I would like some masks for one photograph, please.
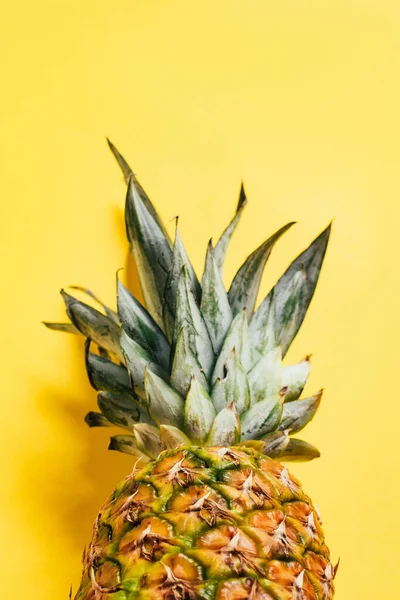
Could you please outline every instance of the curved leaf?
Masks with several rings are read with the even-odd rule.
[[[248,373],[248,377],[251,393],[251,401],[252,405],[269,397],[277,395],[282,388],[282,376],[281,349],[279,347],[271,350],[263,357],[257,363]]]
[[[99,392],[97,400],[99,408],[104,416],[108,419],[109,422],[117,426],[131,431],[133,425],[140,420],[140,411],[135,401],[130,397],[119,394],[104,391]]]
[[[101,413],[91,411],[86,414],[86,415],[84,420],[89,427],[107,427],[112,426],[112,423]]]
[[[247,203],[247,199],[243,183],[242,181],[240,189],[238,202],[235,214],[227,227],[222,234],[215,246],[214,251],[214,257],[218,268],[222,276],[223,274],[225,258],[227,249],[231,238],[240,220],[243,210]]]
[[[297,400],[284,404],[282,414],[281,421],[278,428],[280,430],[286,430],[292,433],[296,433],[305,427],[314,417],[317,411],[321,401],[323,390],[321,390],[314,395],[308,398]]]
[[[235,275],[228,293],[228,297],[232,310],[233,315],[235,315],[244,308],[249,319],[252,317],[254,310],[260,285],[263,272],[267,261],[277,240],[295,223],[290,222],[279,230],[262,244],[248,257]]]
[[[174,449],[181,445],[186,445],[191,446],[192,444],[190,439],[179,429],[175,427],[168,425],[160,425],[160,435],[162,444],[165,449]]]
[[[245,311],[241,311],[234,319],[225,338],[223,345],[218,357],[212,376],[212,383],[215,383],[216,379],[224,377],[224,366],[235,347],[238,358],[247,372],[250,366],[250,348],[249,344],[247,319]]]
[[[172,255],[171,245],[163,230],[143,202],[136,188],[134,181],[131,177],[128,187],[125,210],[125,217],[127,234],[138,271],[139,278],[146,306],[160,327],[163,327],[162,308],[164,291],[169,271],[171,267]]]
[[[190,439],[195,443],[202,444],[206,440],[209,433],[216,414],[212,401],[205,389],[200,384],[193,376],[188,394],[186,398],[184,414],[184,428]]]
[[[189,336],[184,326],[179,333],[175,349],[171,373],[170,383],[174,389],[178,391],[185,398],[191,385],[193,375],[208,392],[208,382],[195,353],[189,342]]]
[[[225,377],[216,381],[212,391],[212,400],[217,412],[221,411],[233,402],[239,415],[250,408],[250,390],[246,372],[243,366],[237,356],[235,347],[225,364]]]
[[[283,399],[282,395],[277,395],[261,401],[254,405],[246,412],[241,416],[242,440],[257,439],[275,430],[278,426],[281,418]]]
[[[239,442],[241,438],[241,430],[239,417],[233,402],[232,402],[222,410],[215,418],[212,424],[210,432],[207,439],[206,446],[231,446]]]
[[[227,294],[216,262],[213,255],[213,249],[210,241],[208,246],[205,263],[205,267],[202,282],[202,296],[200,308],[208,329],[215,353],[219,353],[226,335],[232,322],[232,311],[229,303]]]
[[[139,459],[142,464],[147,464],[150,460],[149,456],[140,451],[136,444],[135,436],[131,435],[117,435],[111,437],[108,448],[109,450],[113,450],[132,455]]]
[[[67,333],[77,334],[81,334],[81,333],[77,327],[72,323],[66,323],[48,322],[42,321],[43,325],[45,325],[48,329]]]
[[[178,428],[182,428],[184,408],[184,399],[175,391],[162,379],[150,371],[146,369],[144,380],[144,386],[149,407],[149,412],[151,417],[156,424],[160,426],[161,424],[170,425]]]
[[[169,368],[170,346],[163,332],[148,312],[125,287],[118,279],[117,286],[118,310],[120,319],[124,329],[128,336],[136,342],[152,355],[154,362],[157,362],[166,372]]]
[[[296,462],[304,462],[312,460],[316,458],[320,457],[320,453],[318,449],[313,446],[305,441],[294,438],[289,438],[289,442],[287,446],[278,453],[274,458],[278,460],[283,462],[287,461]]]
[[[133,396],[133,392],[128,372],[126,367],[118,365],[104,358],[90,352],[90,337],[85,343],[85,357],[86,367],[90,383],[95,390],[100,391],[108,391],[119,394]]]
[[[275,458],[277,456],[288,446],[290,439],[286,432],[278,431],[268,434],[261,439],[264,444],[263,453],[271,458]]]
[[[121,336],[121,347],[128,369],[133,381],[134,389],[141,397],[145,397],[144,388],[144,378],[146,367],[154,373],[166,380],[168,379],[168,374],[158,364],[153,361],[153,356],[133,340],[122,329]]]
[[[100,305],[108,317],[112,320],[119,325],[119,320],[118,315],[115,311],[111,309],[100,300],[92,291],[87,288],[80,286],[73,285],[67,287],[83,293],[93,299],[96,303]]]
[[[160,434],[158,429],[152,425],[139,423],[133,426],[133,431],[135,439],[136,444],[139,449],[140,450],[155,459],[161,452],[163,448],[161,442]]]
[[[275,307],[275,345],[281,345],[283,357],[297,333],[303,321],[315,290],[326,251],[331,229],[330,224],[304,252],[295,259],[267,297],[260,305],[250,323],[250,333],[253,344],[257,351],[262,352],[266,342],[266,337],[268,314],[272,304],[272,296]]]
[[[282,381],[282,386],[287,388],[284,401],[287,402],[291,402],[299,398],[305,386],[311,369],[310,356],[307,356],[304,360],[297,364],[287,366],[283,368]]]

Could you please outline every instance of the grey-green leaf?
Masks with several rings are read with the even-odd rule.
[[[49,329],[62,332],[75,334],[79,334],[81,333],[73,323],[67,323],[47,322],[43,322],[44,325]]]
[[[118,279],[117,285],[118,291],[118,310],[120,319],[124,329],[128,336],[143,347],[163,369],[167,371],[169,367],[170,346],[163,332],[151,316],[147,311],[126,288]]]
[[[139,459],[144,464],[150,461],[150,458],[145,454],[137,447],[135,437],[132,435],[117,435],[111,437],[109,444],[108,449],[117,451],[131,455]]]
[[[207,438],[216,414],[212,401],[208,394],[201,384],[193,376],[188,394],[186,398],[184,414],[184,427],[185,431],[189,437],[194,443],[203,444]]]
[[[79,291],[85,294],[94,300],[98,304],[102,307],[107,316],[116,323],[119,324],[119,320],[117,312],[111,309],[100,300],[92,291],[87,288],[80,286],[73,285],[68,288]]]
[[[86,350],[85,354],[86,362],[86,367],[90,383],[95,390],[100,391],[108,391],[124,395],[133,396],[133,392],[129,376],[127,369],[123,366],[118,365],[104,358],[90,352],[90,339],[88,339],[85,346]]]
[[[224,365],[235,347],[238,358],[246,371],[250,368],[250,347],[249,343],[247,319],[245,311],[241,311],[233,320],[225,339],[217,360],[212,376],[212,383],[215,383],[216,379],[224,377]]]
[[[308,378],[309,373],[311,369],[310,356],[307,356],[304,360],[297,364],[287,366],[283,368],[282,381],[282,386],[287,388],[284,400],[286,402],[291,402],[299,398],[304,388]]]
[[[159,426],[163,424],[173,426],[182,429],[184,406],[184,399],[162,379],[147,369],[146,368],[144,380],[144,386],[149,407],[149,413],[154,422]]]
[[[235,347],[225,363],[225,376],[216,380],[212,392],[212,400],[217,412],[221,412],[227,406],[233,402],[239,415],[250,408],[250,390],[246,372],[237,355]]]
[[[119,344],[120,328],[115,322],[92,307],[81,302],[68,294],[63,289],[61,293],[67,308],[68,315],[73,323],[77,328],[85,337],[89,337],[100,346],[112,352],[121,360],[123,360]]]
[[[222,410],[215,418],[212,424],[211,429],[206,442],[206,446],[231,446],[240,442],[241,436],[241,430],[239,417],[233,402],[232,402]]]
[[[217,264],[213,255],[213,249],[210,241],[208,246],[205,263],[205,267],[202,282],[202,296],[200,308],[208,329],[215,353],[219,353],[232,321],[232,312],[224,285]]]
[[[97,403],[102,413],[112,424],[130,431],[132,430],[132,426],[140,420],[140,411],[137,404],[132,397],[127,396],[104,391],[98,393]]]
[[[320,453],[318,449],[313,446],[305,441],[294,438],[290,438],[287,446],[278,453],[275,457],[278,460],[282,462],[288,461],[295,462],[304,462],[312,460],[316,458],[320,457]]]
[[[168,274],[164,294],[165,303],[164,318],[164,323],[167,330],[170,329],[172,334],[171,322],[172,324],[176,314],[176,298],[178,285],[183,267],[185,267],[188,275],[190,288],[195,298],[197,303],[200,303],[201,295],[201,288],[198,279],[184,247],[179,231],[177,224],[172,256],[172,263],[171,268]]]
[[[278,431],[274,432],[266,435],[262,440],[264,444],[263,453],[271,458],[275,458],[277,456],[286,448],[289,443],[290,439],[286,432]]]
[[[189,335],[184,327],[182,327],[177,339],[172,366],[170,383],[174,389],[178,391],[185,398],[191,385],[193,375],[208,392],[208,382],[199,362],[197,356],[189,343]]]
[[[250,332],[253,343],[257,350],[262,349],[265,344],[266,325],[271,304],[271,294],[274,298],[275,310],[275,324],[276,344],[282,345],[282,353],[284,357],[303,321],[316,287],[326,250],[330,234],[331,226],[329,225],[304,252],[295,259],[257,310],[250,324]]]
[[[200,365],[206,376],[210,377],[212,369],[214,365],[214,357],[213,348],[207,327],[191,290],[189,274],[186,267],[184,266],[181,273],[177,290],[176,306],[177,312],[175,321],[173,341],[175,346],[180,330],[184,327],[188,338],[188,342],[193,353],[197,358]]]
[[[218,268],[222,277],[223,273],[226,253],[231,238],[240,220],[243,210],[247,203],[247,199],[243,183],[243,181],[240,188],[238,203],[235,214],[227,227],[222,234],[215,246],[214,253],[214,257]]]
[[[283,398],[281,394],[277,395],[263,400],[254,405],[246,412],[241,416],[242,440],[257,439],[275,430],[278,426],[281,418],[282,410]]]
[[[234,316],[241,310],[245,309],[249,320],[253,315],[262,276],[266,263],[276,242],[295,222],[290,222],[275,233],[255,250],[245,261],[235,275],[228,293],[228,297],[232,310]]]
[[[139,423],[133,426],[133,431],[136,443],[138,448],[143,452],[154,458],[158,457],[162,450],[162,445],[159,430],[155,427],[151,425]]]
[[[248,377],[251,393],[251,401],[252,405],[269,397],[277,395],[283,387],[282,382],[282,363],[281,348],[277,347],[266,353],[248,373]]]
[[[94,412],[96,411],[91,411],[86,414],[86,415],[84,420],[89,427],[107,427],[112,426],[112,424],[102,413]]]
[[[296,400],[292,402],[286,403],[283,406],[281,421],[278,428],[280,430],[286,430],[292,433],[296,433],[305,427],[314,417],[319,407],[322,396],[323,390],[321,390],[310,397],[304,399]]]
[[[139,344],[129,337],[123,329],[120,337],[121,347],[128,369],[133,381],[134,389],[141,397],[145,397],[144,390],[144,381],[145,369],[147,368],[164,379],[168,380],[168,374],[161,366],[154,362],[152,355]]]
[[[163,295],[172,259],[172,250],[170,242],[165,233],[143,202],[135,186],[134,181],[131,177],[128,187],[125,210],[125,217],[127,234],[138,271],[139,279],[147,308],[160,327],[163,327],[162,309],[163,301]]]
[[[192,444],[190,439],[179,429],[173,426],[167,425],[160,425],[160,435],[162,444],[165,449],[174,449],[181,445],[186,445],[191,446]]]
[[[144,190],[124,157],[120,153],[111,141],[107,138],[108,144],[117,162],[120,167],[124,177],[125,182],[127,185],[131,179],[137,191],[137,192],[147,209],[168,239],[168,235],[157,212],[148,196]]]

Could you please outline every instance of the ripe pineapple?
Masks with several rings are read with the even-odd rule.
[[[118,313],[101,304],[88,290],[83,290],[101,305],[99,311],[62,291],[71,323],[45,323],[50,328],[86,336],[86,367],[91,384],[98,392],[99,412],[91,412],[85,417],[89,426],[119,426],[127,432],[111,437],[109,448],[133,455],[133,469],[103,506],[95,522],[92,542],[83,559],[83,577],[75,600],[272,600],[327,600],[333,598],[335,569],[331,564],[318,513],[296,479],[288,471],[284,462],[310,460],[320,455],[316,448],[293,436],[315,416],[323,391],[300,400],[311,367],[309,357],[294,365],[282,366],[282,361],[303,320],[315,289],[330,234],[330,226],[294,261],[255,312],[256,299],[263,269],[276,242],[293,223],[288,223],[253,252],[242,264],[227,293],[221,279],[227,247],[247,201],[242,185],[236,213],[216,245],[208,244],[202,281],[198,280],[181,241],[177,222],[175,239],[172,244],[149,198],[119,151],[109,143],[128,184],[125,213],[127,234],[138,271],[147,311],[118,280]]]

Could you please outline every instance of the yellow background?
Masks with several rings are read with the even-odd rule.
[[[166,222],[179,213],[182,235],[196,267],[201,270],[207,238],[218,235],[233,211],[241,177],[245,181],[250,201],[228,256],[227,281],[248,252],[284,223],[295,218],[300,223],[281,240],[271,259],[262,290],[265,294],[288,263],[335,216],[333,235],[315,300],[288,358],[295,360],[312,351],[314,368],[307,391],[326,388],[321,411],[304,435],[323,452],[320,461],[292,467],[320,508],[334,561],[340,556],[336,598],[343,600],[389,600],[399,595],[399,400],[398,393],[400,169],[400,3],[394,0],[287,0],[125,1],[24,1],[3,7],[0,37],[2,71],[1,114],[1,395],[2,399],[1,538],[1,597],[35,600],[67,599],[70,584],[79,582],[81,549],[89,539],[97,508],[132,464],[128,457],[106,451],[109,430],[89,430],[82,421],[87,410],[95,408],[95,394],[86,381],[81,340],[44,330],[39,321],[62,318],[63,308],[58,289],[72,283],[86,285],[113,303],[115,270],[127,263],[122,214],[125,187],[103,138],[107,134],[129,159]]]

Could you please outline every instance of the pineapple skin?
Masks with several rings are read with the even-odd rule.
[[[289,474],[285,466],[250,447],[236,446],[228,448],[185,446],[162,452],[159,457],[143,466],[137,464],[132,473],[121,482],[102,508],[95,522],[92,541],[83,558],[83,576],[75,600],[246,600],[330,600],[334,593],[333,579],[337,569],[332,566],[317,511],[297,480]]]

